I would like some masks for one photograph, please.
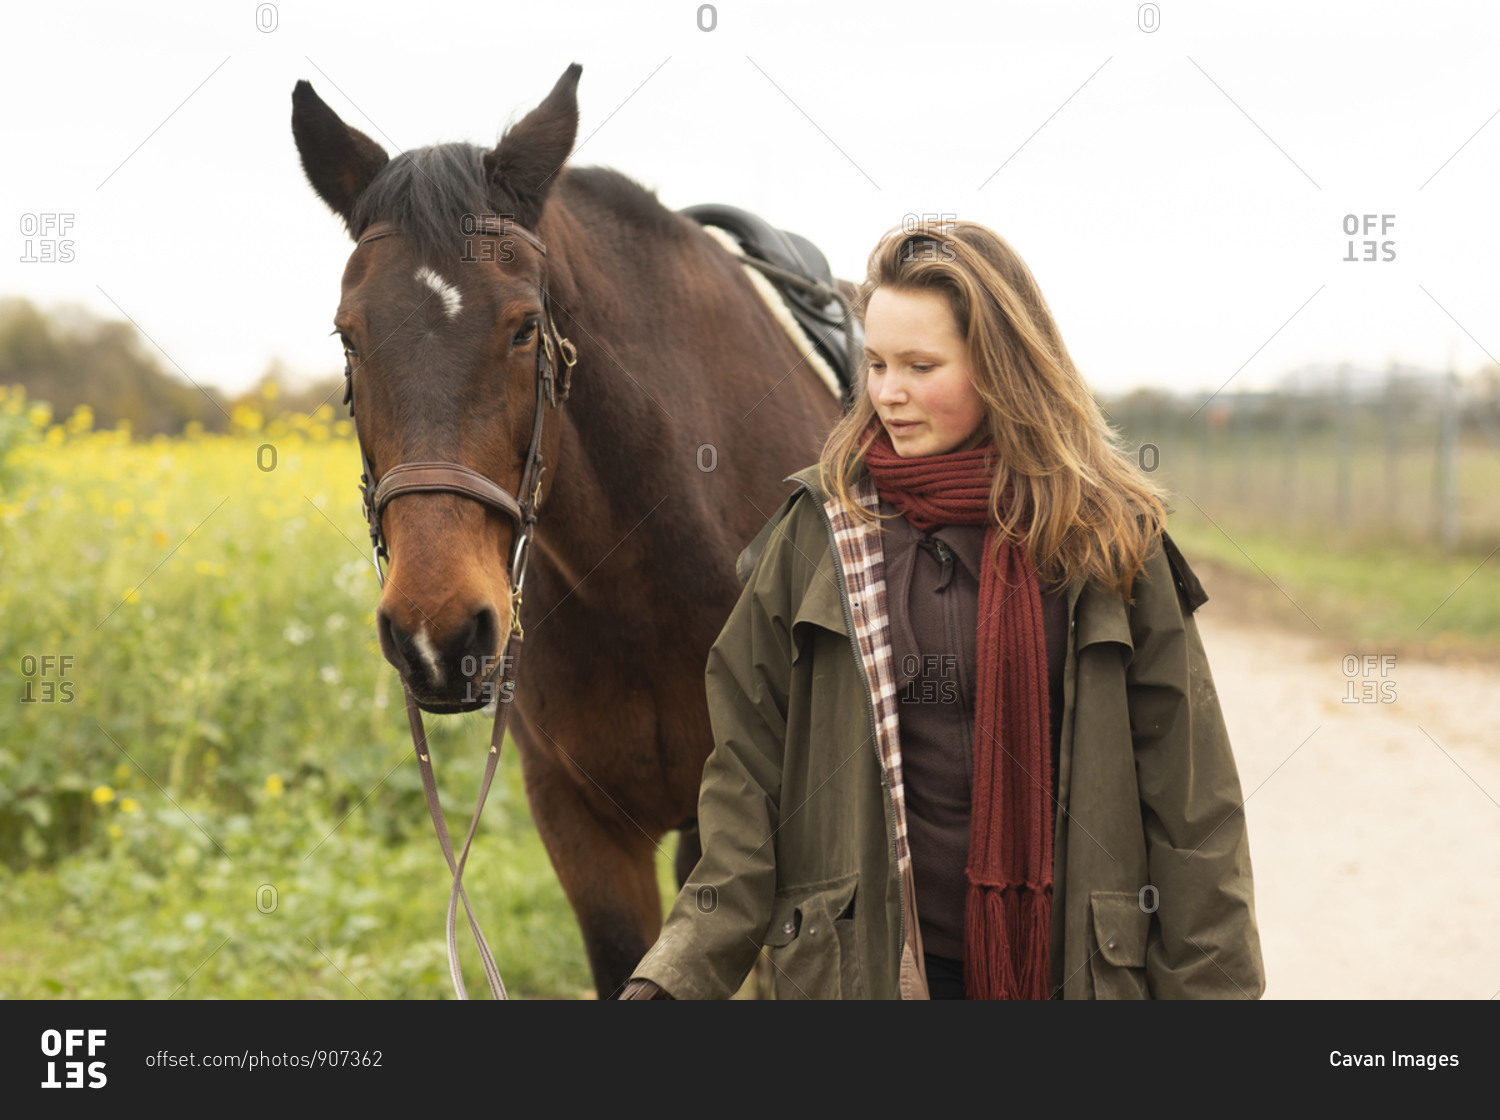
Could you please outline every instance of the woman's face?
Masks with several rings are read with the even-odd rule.
[[[866,351],[870,362],[866,389],[899,457],[911,458],[972,449],[986,436],[984,405],[973,384],[967,348],[945,294],[935,291],[878,287],[871,295],[865,314]]]

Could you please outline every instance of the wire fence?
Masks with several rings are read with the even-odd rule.
[[[1290,376],[1276,390],[1186,395],[1143,389],[1101,402],[1144,468],[1171,490],[1177,515],[1227,519],[1238,526],[1357,541],[1423,543],[1449,551],[1491,548],[1500,543],[1500,370],[1492,366],[1470,378],[1397,366],[1373,372],[1348,365],[1308,368]]]

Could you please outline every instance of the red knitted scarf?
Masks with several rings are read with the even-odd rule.
[[[988,524],[978,602],[974,744],[965,926],[964,985],[970,999],[1047,998],[1053,863],[1053,813],[1049,698],[1040,587],[1022,545],[1010,537],[1002,547],[999,575],[989,560],[996,530],[989,508],[993,469],[986,469],[985,458],[995,450],[989,438],[975,449],[903,460],[895,453],[889,435],[876,417],[869,430],[881,429],[864,458],[880,497],[897,508],[915,528],[925,531],[951,524]],[[1013,501],[1013,487],[1007,486],[1003,501]]]

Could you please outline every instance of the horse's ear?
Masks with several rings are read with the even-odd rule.
[[[386,151],[363,133],[345,124],[315,92],[309,82],[300,79],[293,90],[292,128],[304,171],[313,189],[348,225],[357,198],[389,160]]]
[[[566,69],[546,98],[520,121],[506,131],[495,148],[484,156],[483,162],[492,202],[500,212],[513,211],[514,219],[522,225],[534,227],[538,223],[550,189],[575,144],[578,122],[576,90],[582,67],[575,62]]]

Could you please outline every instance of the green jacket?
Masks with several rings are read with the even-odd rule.
[[[823,491],[816,464],[786,479],[800,484],[738,560],[744,590],[708,657],[706,685],[716,745],[703,770],[698,820],[703,853],[635,976],[651,979],[676,998],[727,998],[739,988],[762,949],[768,946],[779,998],[925,998],[927,992],[905,826],[879,531],[851,516]],[[1070,586],[1056,821],[1051,965],[1053,993],[1067,998],[1257,998],[1265,989],[1241,790],[1211,674],[1192,612],[1207,596],[1169,537],[1162,535],[1133,591],[1136,605],[1080,582]],[[867,475],[855,490],[863,506],[874,510],[879,500]]]

